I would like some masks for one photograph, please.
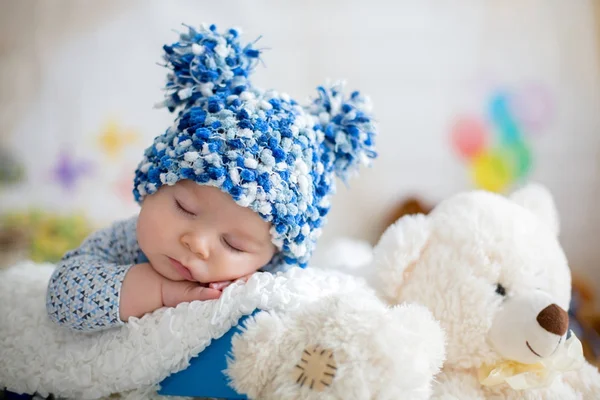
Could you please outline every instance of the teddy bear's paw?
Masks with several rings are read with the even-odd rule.
[[[326,388],[331,386],[335,377],[337,370],[337,366],[333,350],[322,348],[318,345],[312,345],[307,347],[303,351],[302,356],[298,363],[295,365],[292,377],[300,387],[307,387],[318,392],[322,392]]]
[[[226,371],[234,388],[252,399],[271,400],[313,399],[376,400],[398,399],[419,400],[428,398],[434,374],[440,370],[443,354],[443,333],[426,308],[413,306],[392,309],[383,304],[370,290],[358,290],[354,292],[328,296],[289,312],[262,312],[257,314],[232,341],[232,357]]]

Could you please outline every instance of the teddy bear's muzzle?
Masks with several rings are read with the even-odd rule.
[[[556,304],[553,298],[546,292],[539,290],[534,290],[521,294],[516,294],[506,299],[496,314],[489,332],[489,338],[493,347],[503,359],[515,361],[526,364],[535,364],[551,356],[563,342],[568,329],[569,321],[568,314],[563,308]]]

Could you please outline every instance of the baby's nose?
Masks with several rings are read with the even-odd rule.
[[[551,304],[545,308],[539,313],[537,317],[537,321],[542,328],[549,332],[557,335],[562,336],[566,333],[569,325],[569,318],[567,312],[557,305],[555,304]]]
[[[199,235],[187,234],[182,236],[181,241],[188,249],[199,257],[206,260],[209,256],[210,251],[208,241],[207,239]]]

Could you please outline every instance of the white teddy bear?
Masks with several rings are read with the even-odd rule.
[[[600,376],[596,368],[584,362],[581,352],[581,345],[574,336],[569,336],[567,312],[570,300],[571,282],[569,266],[558,239],[559,225],[553,199],[546,189],[538,185],[530,185],[516,192],[509,198],[482,191],[476,191],[459,194],[439,204],[429,216],[417,215],[403,217],[388,229],[374,250],[375,286],[389,304],[419,303],[426,306],[441,324],[447,335],[447,357],[441,374],[436,377],[433,399],[561,399],[600,399]]]

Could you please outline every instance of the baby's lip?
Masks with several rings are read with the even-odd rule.
[[[191,269],[185,265],[173,258],[167,256],[171,262],[171,263],[176,270],[187,280],[195,282],[201,286],[204,287],[209,287],[210,283],[206,283],[198,281],[194,279],[191,273]],[[183,270],[179,268],[179,267],[183,268]]]
[[[168,257],[172,266],[179,274],[180,275],[187,280],[192,281],[194,281],[194,279],[189,268],[184,265],[175,259]]]

